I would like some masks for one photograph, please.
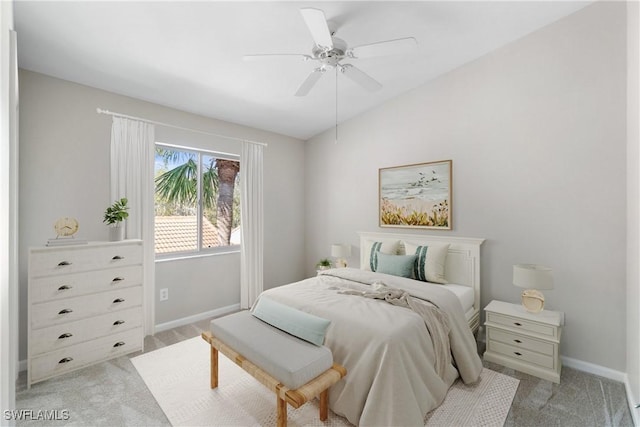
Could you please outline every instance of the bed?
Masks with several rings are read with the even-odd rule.
[[[459,376],[466,384],[478,380],[482,366],[472,331],[478,328],[480,292],[479,268],[481,239],[388,233],[360,232],[360,268],[340,268],[320,272],[318,276],[263,292],[259,298],[268,298],[309,313],[331,320],[324,343],[333,353],[334,361],[344,366],[349,374],[331,389],[329,407],[355,425],[424,425],[424,416],[441,404],[449,388]],[[385,268],[382,261],[390,257],[395,261],[418,248],[427,246],[435,254],[437,248],[445,252],[441,280],[449,283],[436,284],[379,272]],[[400,307],[382,300],[362,296],[381,286],[385,289],[399,289],[411,295],[412,308]],[[422,310],[438,314],[444,312],[447,326],[446,344],[439,344],[437,328],[427,322]],[[371,260],[379,260],[378,271],[371,271]],[[372,259],[372,249],[375,245],[377,254]]]

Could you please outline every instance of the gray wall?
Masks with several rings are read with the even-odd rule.
[[[511,285],[513,263],[538,263],[552,266],[557,288],[546,292],[548,307],[566,312],[566,322],[561,349],[562,355],[625,372],[625,368],[626,134],[626,19],[624,2],[599,2],[449,73],[382,106],[340,125],[338,145],[334,145],[333,130],[313,138],[306,145],[306,272],[311,275],[314,262],[328,254],[331,242],[358,244],[357,230],[378,230],[378,168],[447,159],[453,159],[453,231],[428,231],[432,234],[487,238],[481,252],[482,306],[495,299],[518,303],[520,290]],[[359,253],[354,252],[350,263],[357,266]]]
[[[96,107],[180,125],[268,143],[265,153],[265,243],[265,288],[271,287],[301,279],[304,274],[303,259],[304,207],[304,144],[296,139],[187,113],[28,71],[20,70],[20,311],[20,358],[24,359],[26,355],[27,251],[29,247],[43,245],[53,234],[53,222],[60,216],[74,216],[80,221],[79,236],[92,240],[107,240],[107,228],[102,222],[104,210],[110,204],[109,177],[111,116],[96,114]],[[160,303],[156,297],[156,323],[163,323],[234,304],[239,303],[239,253],[160,263],[156,267],[156,289],[169,288],[169,301]],[[240,150],[239,144],[191,133],[157,126],[156,139],[160,141],[236,153]]]
[[[627,364],[626,369],[629,385],[628,389],[630,406],[640,402],[640,248],[640,80],[640,4],[636,2],[627,2],[627,9],[627,86],[627,217],[627,332],[626,336],[627,344]],[[636,426],[640,420],[640,408],[632,409]]]

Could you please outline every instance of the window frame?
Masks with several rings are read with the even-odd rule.
[[[202,228],[203,200],[202,193],[202,158],[204,154],[219,159],[230,160],[240,162],[240,156],[235,154],[221,152],[210,150],[167,143],[156,141],[154,144],[154,150],[159,147],[162,148],[192,153],[197,155],[197,170],[198,170],[196,183],[197,189],[197,198],[196,202],[197,212],[197,245],[198,249],[189,251],[168,252],[159,254],[154,251],[155,260],[160,262],[174,260],[212,256],[233,253],[239,253],[241,250],[241,244],[233,244],[208,248],[202,248],[203,237]],[[155,155],[154,158],[154,198],[156,193],[155,176]],[[154,247],[155,245],[155,226],[154,228]],[[155,225],[155,211],[153,216]]]

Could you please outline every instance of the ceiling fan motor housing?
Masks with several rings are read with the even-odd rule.
[[[338,65],[339,61],[343,59],[347,55],[345,55],[347,48],[347,43],[343,40],[336,37],[332,37],[333,44],[332,48],[323,47],[315,45],[312,49],[313,58],[318,60],[324,65],[334,67]]]

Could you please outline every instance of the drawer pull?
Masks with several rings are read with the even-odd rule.
[[[72,288],[72,287],[67,285],[63,285],[58,288],[59,291],[68,290]]]
[[[116,278],[112,279],[112,283],[115,283],[125,280],[123,277],[114,277]]]
[[[116,326],[126,323],[125,322],[124,320],[118,320],[114,322],[113,325]]]
[[[112,256],[112,260],[123,260],[124,258],[124,256],[117,255],[113,257]]]
[[[66,357],[62,359],[57,363],[62,364],[68,363],[74,360],[72,359],[74,358],[69,357]]]
[[[66,261],[62,261],[58,263],[59,268],[60,267],[64,266],[68,266],[72,264],[71,262]]]
[[[514,352],[514,354],[518,356],[522,356],[523,355],[519,352]]]
[[[523,342],[522,341],[518,339],[516,339],[513,341],[519,344]]]
[[[69,309],[64,309],[58,312],[59,315],[68,314],[73,312],[73,310]]]
[[[112,346],[115,348],[120,347],[125,345],[125,343],[121,341],[116,343]]]
[[[116,303],[121,303],[125,301],[125,300],[121,298],[118,298],[114,300],[113,301],[114,305]]]
[[[517,326],[522,326],[522,324],[517,322],[514,322],[514,325]]]
[[[65,333],[61,335],[57,338],[59,339],[62,339],[69,338],[73,336],[71,333]]]

